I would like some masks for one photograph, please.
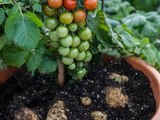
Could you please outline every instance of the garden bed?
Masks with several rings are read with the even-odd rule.
[[[50,108],[54,107],[56,102],[60,101],[64,103],[65,116],[70,120],[93,120],[93,115],[92,113],[96,111],[101,112],[105,120],[105,116],[109,120],[151,120],[156,110],[156,106],[152,91],[150,84],[147,78],[143,73],[133,69],[130,65],[123,60],[116,60],[106,65],[90,65],[89,72],[86,77],[82,80],[73,85],[67,84],[62,88],[56,87],[53,75],[42,75],[36,74],[33,78],[31,74],[24,71],[20,70],[6,83],[0,86],[0,118],[4,120],[9,120],[13,119],[22,109],[26,108],[31,110],[35,112],[40,120],[46,120],[48,112]],[[110,94],[106,92],[112,90],[119,90],[119,91],[115,99],[122,100],[122,102],[115,101],[116,104],[114,104],[108,100],[109,95]],[[128,78],[123,81],[123,79],[113,79],[113,73],[117,75],[124,76]],[[127,99],[124,100],[117,96],[122,96]],[[82,100],[85,98],[89,101],[87,103]]]

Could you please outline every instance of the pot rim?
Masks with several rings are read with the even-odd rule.
[[[160,73],[153,67],[142,60],[140,58],[136,57],[126,57],[125,60],[134,68],[142,72],[147,76],[151,83],[152,84],[152,81],[156,82],[154,83],[156,86],[154,89],[152,85],[150,86],[152,86],[152,90],[153,90],[154,97],[156,100],[156,112],[152,118],[151,120],[159,120],[160,118]]]

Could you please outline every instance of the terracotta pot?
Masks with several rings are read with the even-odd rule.
[[[2,71],[0,71],[0,84],[4,83],[7,79],[8,79],[15,73],[17,69],[13,67],[10,67]]]
[[[140,59],[135,57],[129,57],[124,59],[134,68],[138,70],[143,72],[148,78],[150,82],[151,87],[153,91],[154,97],[156,101],[156,112],[155,114],[151,120],[160,120],[160,74],[156,69],[149,65],[147,63]],[[103,59],[104,63],[107,63],[111,61],[111,59],[112,58],[108,56],[104,56]],[[112,59],[113,61],[114,59],[114,58]]]
[[[132,57],[128,57],[130,58],[126,58],[127,62],[131,65],[132,65],[132,67],[138,70],[143,72],[148,78],[150,80],[150,84],[153,91],[154,96],[156,101],[156,112],[152,119],[153,120],[160,120],[160,73],[155,69],[151,66],[146,63],[138,58]]]

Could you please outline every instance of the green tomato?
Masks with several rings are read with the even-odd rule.
[[[50,41],[50,46],[53,48],[57,49],[59,46],[59,42],[57,41],[52,41],[51,43]]]
[[[74,59],[66,57],[62,57],[62,62],[66,65],[71,65],[74,61]]]
[[[69,31],[68,31],[67,27],[63,26],[59,26],[58,28],[57,26],[56,32],[58,36],[58,37],[63,38],[67,37]]]
[[[68,29],[72,32],[76,32],[78,28],[78,25],[76,23],[72,23],[68,25]]]
[[[86,51],[86,55],[84,59],[85,62],[90,62],[92,58],[92,53],[90,51]]]
[[[58,26],[58,22],[57,19],[53,18],[47,18],[46,22],[45,23],[45,24],[47,28],[52,30],[56,28]]]
[[[86,21],[83,21],[77,24],[82,28],[85,27],[86,23]]]
[[[57,9],[53,9],[51,8],[46,4],[47,5],[43,5],[43,13],[44,11],[45,15],[50,16],[56,15],[58,13]]]
[[[79,52],[80,51],[76,48],[71,48],[70,53],[68,55],[69,58],[76,58],[78,56]]]
[[[83,41],[83,43],[82,41],[78,47],[79,50],[81,51],[85,51],[89,49],[89,42],[87,41]]]
[[[61,45],[64,47],[70,47],[72,45],[73,41],[72,37],[73,36],[69,35],[65,38],[62,38],[60,41]]]
[[[82,79],[86,74],[87,72],[85,68],[82,69],[78,71],[77,71],[76,75],[78,79]]]
[[[91,30],[88,28],[84,28],[86,29],[82,29],[82,30],[78,32],[78,37],[79,35],[80,39],[85,40],[89,40],[92,36]]]
[[[83,51],[84,52],[80,52],[76,58],[77,61],[81,61],[84,60],[84,59],[86,55],[87,54]]]
[[[61,46],[61,47],[58,48],[58,50],[59,54],[63,56],[67,56],[70,52],[70,48],[69,47],[65,47],[67,48]]]
[[[58,38],[56,31],[51,31],[49,34],[49,36],[50,40],[54,41],[58,41],[59,40],[59,36]]]
[[[60,22],[64,24],[71,24],[73,20],[73,16],[71,12],[65,12],[61,14],[60,17]]]
[[[67,67],[69,68],[67,69],[71,70],[75,70],[76,66],[76,65],[77,64],[73,63]]]
[[[74,47],[80,46],[79,45],[81,41],[79,37],[75,35],[71,38],[73,38],[73,42],[71,46]]]
[[[79,61],[77,66],[80,68],[84,67],[84,65],[85,65],[83,61],[80,62]]]

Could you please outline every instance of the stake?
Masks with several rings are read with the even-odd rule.
[[[65,82],[64,72],[65,73],[64,65],[61,61],[58,65],[58,83],[60,87],[63,87]]]

